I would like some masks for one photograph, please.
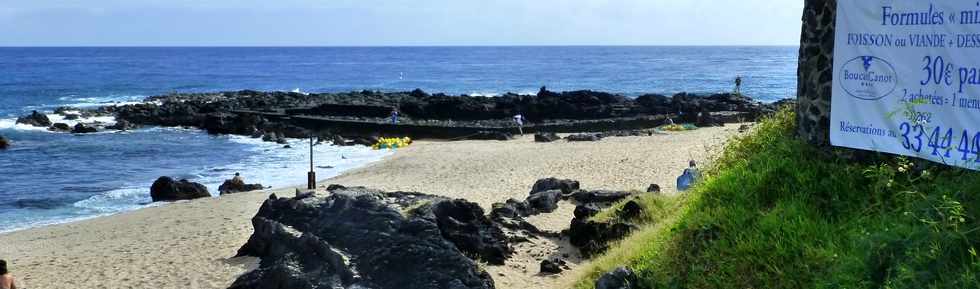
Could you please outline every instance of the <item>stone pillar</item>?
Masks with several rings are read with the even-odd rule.
[[[806,0],[802,19],[803,23],[799,55],[798,78],[798,98],[797,115],[798,133],[800,137],[815,145],[829,145],[830,114],[832,87],[834,42],[835,38],[836,0]]]

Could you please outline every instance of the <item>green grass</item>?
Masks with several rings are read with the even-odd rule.
[[[829,152],[804,143],[795,137],[795,114],[785,108],[774,116],[759,123],[753,132],[730,142],[712,166],[704,172],[706,179],[692,190],[677,198],[647,196],[642,200],[647,216],[641,231],[620,242],[585,268],[575,288],[592,288],[595,278],[614,267],[626,265],[636,270],[645,288],[980,288],[980,260],[975,249],[980,243],[980,173],[894,157],[837,150]],[[859,155],[862,162],[853,161],[840,155]]]

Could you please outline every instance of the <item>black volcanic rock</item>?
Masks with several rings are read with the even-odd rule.
[[[428,214],[430,209],[444,238],[454,243],[459,250],[472,256],[476,256],[481,260],[494,265],[503,265],[506,259],[510,257],[512,250],[509,246],[507,239],[502,230],[494,225],[484,214],[483,210],[477,204],[461,200],[454,200],[450,201],[441,201],[418,210],[419,214]]]
[[[571,244],[579,249],[583,257],[589,258],[605,251],[608,247],[609,242],[622,239],[637,228],[633,224],[616,221],[604,222],[599,222],[577,218],[572,220],[569,229],[563,232],[568,237]]]
[[[727,122],[742,119],[750,121],[775,110],[775,105],[757,103],[750,98],[728,93],[705,95],[681,93],[670,97],[652,94],[631,98],[622,95],[587,90],[555,92],[542,88],[537,95],[521,95],[509,93],[496,97],[432,94],[421,91],[383,93],[370,91],[339,93],[306,94],[281,92],[237,91],[214,93],[175,94],[150,97],[148,103],[98,108],[98,112],[81,110],[83,115],[114,114],[118,120],[124,120],[136,125],[180,126],[201,128],[215,134],[257,135],[261,132],[270,132],[287,138],[303,138],[323,133],[340,134],[354,141],[369,136],[410,136],[416,138],[458,139],[483,131],[516,132],[511,118],[517,113],[534,122],[526,125],[525,132],[544,130],[567,133],[590,131],[599,132],[650,128],[662,124],[666,114],[680,114],[678,119],[695,124],[701,112],[709,111],[714,123]],[[388,116],[393,108],[399,111],[401,118],[397,124],[389,123]],[[505,139],[499,134],[485,134],[482,139]],[[598,134],[583,139],[595,141]],[[730,111],[735,113],[716,114]]]
[[[329,196],[300,199],[269,197],[252,220],[256,231],[239,251],[239,256],[249,255],[262,258],[258,268],[241,276],[231,285],[230,289],[287,288],[305,289],[324,288],[433,288],[437,289],[494,288],[493,280],[477,263],[467,257],[458,245],[444,236],[448,234],[458,241],[474,242],[487,236],[480,232],[485,219],[476,221],[482,215],[465,202],[414,193],[388,193],[358,188],[331,187],[333,192]],[[463,238],[456,234],[476,234]]]
[[[255,191],[264,189],[264,186],[261,184],[247,184],[242,181],[238,181],[234,179],[230,179],[225,181],[218,187],[219,194],[222,195],[244,192]]]
[[[1,135],[0,136],[0,150],[4,150],[8,148],[10,145],[10,141]]]
[[[90,133],[94,133],[98,131],[96,128],[82,123],[78,123],[72,128],[71,133],[80,134]]]
[[[466,139],[475,140],[492,140],[505,141],[513,139],[513,135],[511,133],[498,131],[482,131],[468,137]]]
[[[632,270],[624,267],[618,267],[612,271],[605,273],[598,278],[595,283],[595,289],[639,289],[638,278]]]
[[[151,197],[154,202],[163,201],[168,201],[187,200],[199,198],[209,197],[211,196],[206,187],[198,183],[190,182],[186,180],[175,181],[174,179],[165,176],[157,179],[151,186]]]
[[[526,200],[528,208],[538,213],[550,213],[555,211],[558,207],[558,203],[562,197],[562,190],[548,190],[550,191],[537,192],[530,195]]]
[[[67,132],[72,130],[72,127],[67,124],[63,123],[54,123],[50,128],[49,126],[49,130],[54,131],[56,131]]]
[[[126,120],[118,120],[116,123],[105,128],[109,129],[124,131],[129,130],[137,128],[137,126],[133,124]]]
[[[31,125],[37,127],[48,127],[52,125],[52,123],[46,115],[33,110],[31,114],[17,119],[15,123],[22,124],[26,124]]]
[[[609,203],[622,200],[632,195],[632,192],[620,191],[612,191],[602,190],[588,191],[580,190],[570,194],[570,198],[571,198],[580,203]]]
[[[574,134],[566,137],[567,141],[577,142],[594,141],[598,141],[602,139],[602,135],[598,134]]]
[[[565,264],[564,260],[558,259],[545,259],[540,264],[540,273],[545,274],[558,274],[563,271],[562,266],[566,265]]]
[[[540,133],[536,133],[535,136],[535,142],[553,142],[561,139],[557,134],[553,133],[550,133],[542,132]]]
[[[651,184],[647,189],[646,191],[650,193],[661,193],[661,187],[657,184]]]
[[[544,178],[536,181],[533,185],[531,190],[529,194],[533,195],[535,193],[553,190],[558,190],[562,192],[562,194],[569,194],[575,191],[579,190],[580,185],[578,181],[566,179],[548,178]]]

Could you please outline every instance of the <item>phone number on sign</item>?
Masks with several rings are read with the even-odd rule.
[[[905,122],[900,125],[902,142],[903,148],[920,154],[924,148],[927,152],[931,149],[931,156],[939,156],[943,158],[950,158],[958,155],[962,161],[973,161],[980,164],[980,132],[971,135],[969,131],[963,130],[958,133],[951,128],[945,130],[937,126],[930,131],[921,124],[912,124]],[[955,141],[957,136],[959,141]],[[953,147],[954,143],[958,145]],[[956,153],[952,152],[955,149]]]

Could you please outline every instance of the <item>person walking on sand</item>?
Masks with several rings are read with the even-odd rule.
[[[524,118],[522,114],[518,114],[513,117],[515,124],[516,124],[520,134],[521,135],[523,136],[524,134],[523,132]]]
[[[399,114],[397,108],[393,108],[391,112],[391,114],[390,118],[391,124],[397,124],[398,122],[398,116]]]
[[[735,94],[740,96],[741,92],[740,88],[742,83],[742,78],[740,75],[736,77],[735,82]]]
[[[0,260],[0,289],[16,289],[15,281],[13,276],[11,275],[7,269],[7,264],[5,260]]]

